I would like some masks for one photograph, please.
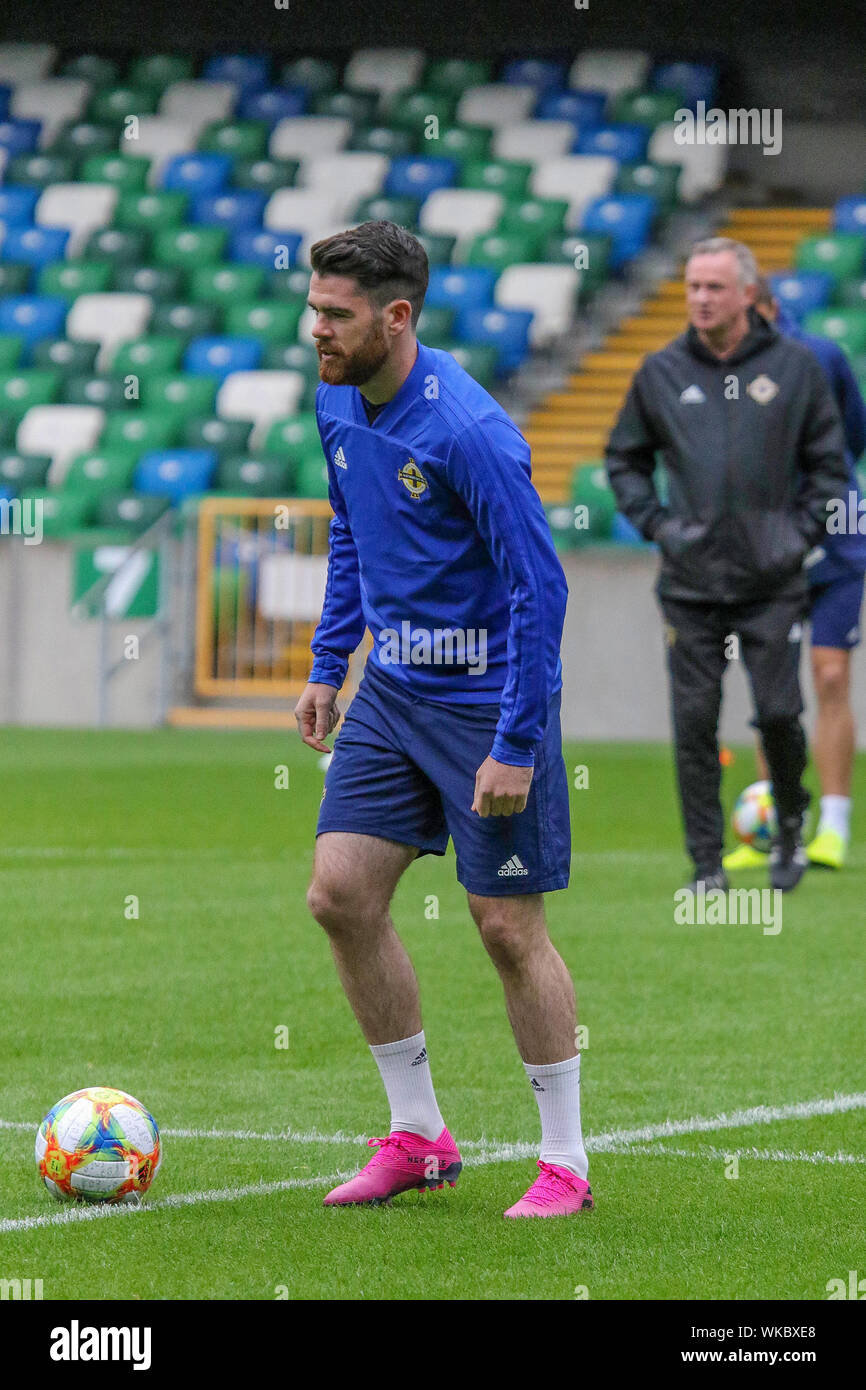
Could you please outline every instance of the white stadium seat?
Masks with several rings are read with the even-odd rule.
[[[160,115],[194,124],[200,129],[207,124],[228,119],[233,113],[239,91],[234,82],[196,80],[180,80],[172,83],[163,91],[158,108]]]
[[[636,50],[589,50],[580,54],[571,67],[568,81],[571,89],[603,90],[613,97],[625,91],[639,89],[643,86],[651,64],[650,56],[644,52]]]
[[[675,163],[681,165],[683,170],[679,184],[679,196],[685,203],[696,202],[706,195],[719,189],[724,181],[728,160],[726,145],[679,144],[675,138],[675,122],[665,122],[654,129],[648,148],[648,159],[665,164]]]
[[[144,157],[152,161],[148,174],[148,181],[151,187],[160,187],[162,169],[168,160],[176,155],[190,153],[195,150],[200,131],[196,122],[170,118],[163,115],[145,115],[138,118],[136,127],[128,128],[135,131],[134,138],[130,138],[122,131],[119,142],[120,153]]]
[[[44,80],[22,84],[15,89],[10,104],[10,115],[16,119],[41,120],[40,143],[42,147],[50,144],[60,127],[66,122],[78,119],[86,107],[90,93],[90,84],[83,79],[69,78],[49,78]]]
[[[52,487],[62,483],[71,459],[96,447],[105,424],[105,411],[93,405],[36,405],[26,412],[19,425],[16,437],[16,446],[21,453],[52,458],[48,473],[48,482]]]
[[[463,93],[457,106],[456,121],[462,125],[479,125],[493,128],[514,124],[527,118],[537,99],[537,90],[529,84],[491,83],[469,87]]]
[[[119,195],[117,187],[109,184],[65,183],[48,185],[41,194],[35,208],[34,220],[39,226],[69,228],[71,233],[66,254],[73,256],[79,253],[93,231],[109,224],[112,220]]]
[[[50,73],[59,54],[55,45],[35,43],[0,43],[0,85],[14,87],[38,81]]]
[[[619,167],[617,161],[609,156],[583,155],[570,155],[543,162],[533,172],[530,178],[530,189],[534,197],[566,200],[570,204],[566,221],[569,228],[578,226],[585,208],[594,198],[605,195],[612,189]]]
[[[305,262],[311,244],[321,237],[329,235],[340,228],[338,224],[345,224],[355,200],[353,196],[339,197],[331,193],[325,194],[323,189],[276,189],[266,205],[263,216],[264,227],[275,232],[295,232],[303,235],[298,257]]]
[[[528,120],[497,128],[493,138],[492,151],[497,159],[536,163],[567,154],[571,149],[578,135],[578,126],[575,122],[551,120]]]
[[[358,51],[350,58],[344,72],[343,83],[346,88],[356,91],[376,92],[389,96],[419,84],[425,61],[423,52],[416,49],[366,48]]]
[[[293,371],[242,371],[229,374],[219,389],[216,400],[216,412],[219,418],[253,420],[254,428],[250,440],[251,447],[255,448],[261,443],[272,421],[296,413],[305,388],[305,379],[302,373]]]
[[[271,135],[268,152],[271,158],[302,159],[312,156],[336,153],[344,148],[352,133],[352,122],[345,117],[323,116],[285,117],[278,122]]]
[[[535,263],[518,263],[508,267],[501,273],[494,290],[495,303],[502,308],[530,309],[533,313],[530,329],[530,340],[533,346],[540,346],[567,333],[572,326],[581,274],[570,265]]]
[[[100,343],[97,365],[100,370],[111,361],[119,341],[143,337],[153,310],[153,302],[149,295],[105,292],[80,295],[72,304],[67,318],[66,336],[73,340]]]
[[[497,224],[502,214],[504,203],[503,195],[495,192],[482,190],[444,188],[433,191],[423,203],[419,216],[419,225],[422,231],[429,234],[446,234],[463,240],[491,231]]]
[[[298,179],[300,185],[307,188],[320,189],[326,194],[333,192],[342,197],[351,197],[353,203],[375,195],[381,191],[389,166],[389,160],[383,155],[372,152],[344,152],[335,154],[311,156],[302,162]]]

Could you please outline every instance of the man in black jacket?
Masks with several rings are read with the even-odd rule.
[[[607,471],[621,511],[663,553],[657,591],[665,621],[678,778],[687,845],[699,880],[709,889],[728,887],[722,866],[723,828],[717,732],[726,659],[741,652],[750,680],[756,716],[771,775],[780,827],[769,859],[771,884],[785,891],[797,885],[807,864],[801,843],[802,818],[810,797],[801,782],[807,756],[798,673],[802,621],[807,607],[803,559],[825,530],[828,501],[844,495],[848,484],[841,422],[826,379],[813,355],[800,343],[781,335],[752,309],[759,273],[749,248],[727,238],[697,242],[685,268],[690,327],[685,334],[646,358],[636,374],[607,446]],[[668,475],[668,499],[663,505],[652,480],[657,460]]]

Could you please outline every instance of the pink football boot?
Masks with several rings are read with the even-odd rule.
[[[443,1187],[446,1180],[453,1188],[463,1165],[457,1147],[446,1127],[436,1140],[431,1141],[408,1131],[396,1131],[383,1138],[370,1138],[367,1146],[378,1147],[378,1151],[355,1177],[332,1190],[324,1199],[324,1205],[380,1204],[389,1203],[392,1197],[409,1190],[435,1190]]]
[[[569,1169],[538,1160],[540,1173],[523,1197],[503,1214],[507,1218],[530,1217],[546,1217],[571,1214],[592,1209],[594,1205],[591,1189],[588,1183],[575,1175]]]

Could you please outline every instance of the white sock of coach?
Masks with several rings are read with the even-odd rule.
[[[412,1037],[391,1043],[370,1046],[383,1082],[391,1110],[391,1132],[401,1130],[419,1134],[430,1140],[437,1139],[445,1125],[435,1097],[423,1030]]]
[[[540,1113],[542,1131],[541,1160],[570,1170],[583,1180],[587,1180],[588,1160],[582,1138],[580,1114],[580,1054],[572,1058],[553,1064],[534,1065],[524,1062],[524,1067],[533,1089]]]
[[[850,835],[850,824],[851,798],[839,795],[821,796],[820,810],[819,832],[830,830],[839,834],[847,841]]]

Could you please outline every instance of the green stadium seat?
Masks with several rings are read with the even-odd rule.
[[[125,193],[144,192],[151,163],[149,159],[140,156],[113,154],[96,154],[87,157],[82,164],[78,176],[84,182],[109,183]]]
[[[55,370],[44,368],[30,368],[18,370],[0,371],[0,411],[19,421],[31,407],[53,403],[57,400],[61,382],[61,374]]]
[[[109,290],[113,276],[113,268],[110,261],[87,260],[83,261],[58,261],[43,266],[38,275],[37,284],[38,293],[48,296],[57,296],[72,300],[83,294],[98,293]]]
[[[0,334],[0,370],[14,369],[19,365],[24,341],[17,335],[11,334]]]
[[[26,293],[30,282],[31,268],[28,264],[9,262],[2,262],[0,266],[0,295],[18,295]]]
[[[129,265],[123,264],[115,266],[113,282],[113,289],[119,292],[148,294],[155,303],[177,301],[184,291],[186,277],[183,271],[174,267],[157,267],[146,265]]]
[[[532,164],[523,162],[503,160],[470,160],[464,164],[460,180],[461,187],[501,193],[508,200],[524,199],[529,179],[533,168]]]
[[[299,160],[264,158],[238,159],[234,166],[232,182],[236,189],[248,189],[271,193],[281,188],[290,187],[295,185],[300,164]]]
[[[266,456],[281,459],[287,458],[299,462],[306,456],[321,454],[321,445],[315,413],[303,413],[290,418],[274,421],[268,429],[261,447],[262,453]]]
[[[360,201],[355,209],[354,217],[357,222],[383,220],[387,220],[407,228],[414,228],[417,224],[417,219],[421,200],[409,197],[392,197],[384,195],[378,195]]]
[[[281,70],[279,84],[288,87],[298,86],[306,88],[310,93],[318,93],[333,90],[338,83],[338,69],[335,63],[328,60],[310,57],[301,57],[289,61]]]
[[[402,129],[396,129],[380,124],[364,124],[356,126],[348,148],[351,151],[379,153],[388,158],[402,157],[412,153],[415,143],[412,132]]]
[[[649,161],[638,163],[626,163],[621,165],[614,187],[614,193],[641,193],[648,194],[656,198],[662,212],[668,212],[676,206],[679,200],[678,193],[678,186],[682,171],[682,166],[674,164],[661,164]]]
[[[229,457],[220,462],[217,472],[217,486],[222,490],[230,492],[235,489],[241,490],[245,495],[264,497],[282,497],[293,495],[297,470],[287,461],[241,454]]]
[[[62,376],[92,374],[95,369],[95,362],[99,347],[98,343],[60,339],[44,339],[34,344],[32,350],[34,365],[41,368],[56,369]]]
[[[218,378],[210,376],[200,376],[178,373],[171,375],[148,378],[143,382],[142,399],[145,410],[174,416],[179,422],[179,428],[190,418],[213,413],[216,394],[220,383]]]
[[[299,460],[295,474],[293,485],[295,496],[308,499],[327,499],[329,494],[327,464],[320,450],[318,457],[308,454]]]
[[[422,78],[425,88],[432,90],[446,92],[459,97],[467,87],[488,83],[491,79],[492,65],[486,61],[456,58],[430,60]]]
[[[654,127],[673,120],[677,111],[684,107],[684,95],[681,91],[668,90],[666,91],[624,91],[614,97],[610,105],[609,116],[610,121],[638,124]]]
[[[183,301],[168,301],[156,304],[149,326],[152,333],[159,335],[177,334],[186,342],[194,337],[214,335],[221,331],[223,319],[223,310],[216,304],[191,303]]]
[[[221,457],[241,454],[247,450],[253,422],[236,419],[224,419],[213,416],[202,416],[188,419],[185,423],[183,433],[183,446],[187,448],[212,449]]]
[[[540,258],[540,238],[537,233],[519,232],[492,232],[475,237],[469,245],[466,255],[466,264],[488,266],[502,271],[513,264],[536,261]]]
[[[318,93],[313,99],[311,106],[311,114],[322,116],[329,116],[347,119],[354,124],[370,122],[376,113],[378,99],[375,93],[345,90]]]
[[[794,258],[795,267],[800,270],[819,270],[831,275],[838,281],[857,277],[866,270],[866,237],[855,233],[834,233],[828,235],[804,238],[797,245]]]
[[[77,456],[71,460],[62,483],[63,490],[96,493],[121,492],[130,490],[138,458],[138,449],[116,449],[94,450]]]
[[[120,377],[71,375],[65,379],[62,391],[62,399],[65,404],[96,406],[106,411],[110,410],[135,409],[139,403],[135,397],[130,398],[125,381]]]
[[[389,123],[398,129],[406,130],[417,136],[424,137],[427,130],[433,131],[438,128],[427,124],[432,119],[438,123],[438,127],[450,127],[453,121],[457,98],[448,92],[421,91],[401,93],[397,96],[389,112]],[[425,138],[425,147],[438,152],[438,143],[435,139]]]
[[[268,287],[271,294],[275,297],[280,299],[306,301],[309,291],[310,271],[301,267],[275,271],[269,276]]]
[[[234,304],[227,308],[225,319],[226,332],[242,337],[254,337],[263,342],[282,342],[294,340],[297,336],[298,326],[304,310],[303,303],[287,301],[259,301]]]
[[[416,237],[424,247],[428,257],[429,266],[444,266],[452,263],[456,244],[456,236],[445,234],[422,233],[418,232]]]
[[[193,270],[202,265],[215,263],[223,258],[228,236],[227,230],[222,226],[188,226],[167,227],[155,234],[153,245],[153,257],[157,264]]]
[[[427,346],[436,349],[445,347],[453,340],[454,334],[453,328],[456,312],[453,308],[430,306],[422,309],[417,326],[417,338]]]
[[[106,423],[99,444],[101,450],[114,450],[120,448],[134,448],[141,453],[169,448],[178,443],[182,422],[174,413],[159,410],[113,411],[107,414]]]
[[[143,229],[154,231],[166,228],[177,228],[183,223],[187,212],[188,195],[181,191],[153,191],[139,192],[134,190],[120,194],[115,211],[114,226],[126,229]]]
[[[805,316],[803,327],[807,332],[831,339],[851,353],[866,352],[866,305],[861,308],[839,308],[813,311]]]
[[[565,218],[568,212],[569,204],[566,200],[526,198],[507,202],[497,229],[504,232],[517,231],[535,231],[540,235],[546,236],[555,233],[563,233]]]
[[[100,527],[121,529],[134,533],[142,533],[154,524],[170,508],[170,499],[166,497],[128,492],[113,492],[100,496],[96,509],[96,521]],[[71,493],[70,496],[87,496],[87,494]]]
[[[158,90],[139,85],[123,84],[98,90],[91,98],[87,111],[88,120],[95,123],[113,124],[120,126],[129,115],[139,116],[156,113],[159,96]]]
[[[11,160],[4,173],[4,182],[18,186],[43,188],[50,184],[72,182],[76,176],[77,160],[73,155],[46,153],[19,155]]]
[[[498,365],[498,350],[494,347],[483,345],[474,345],[454,343],[443,345],[465,371],[484,388],[489,390],[493,386]]]
[[[203,266],[192,272],[189,278],[189,295],[192,302],[215,303],[226,306],[239,301],[249,301],[264,293],[266,273],[261,266],[236,263]]]
[[[14,449],[16,433],[17,433],[17,421],[6,415],[0,411],[0,448],[7,448]]]
[[[575,516],[575,520],[585,520],[587,525],[575,527],[575,542],[610,539],[615,514],[617,509],[615,497],[608,481],[604,462],[581,465],[576,468],[572,478],[571,498],[573,506],[586,508],[586,512]]]
[[[0,454],[0,487],[5,487],[17,492],[44,488],[51,459],[47,456],[24,455],[12,452]]]
[[[477,126],[462,126],[456,125],[440,131],[439,139],[435,143],[435,150],[438,155],[456,160],[462,165],[471,161],[481,161],[488,158],[493,134],[493,129]],[[424,144],[431,145],[432,141]]]
[[[561,554],[574,549],[576,534],[574,523],[575,515],[572,507],[562,503],[545,504],[545,510],[555,549]]]
[[[151,335],[144,338],[126,341],[120,344],[111,364],[112,374],[119,376],[133,375],[140,376],[164,376],[174,373],[179,369],[184,346],[182,339],[172,335]]]
[[[92,499],[87,493],[43,488],[29,488],[21,493],[22,500],[41,501],[42,531],[45,538],[62,538],[87,526],[92,514]]]
[[[112,60],[97,54],[84,53],[75,55],[64,62],[59,69],[59,75],[83,79],[89,82],[93,88],[98,89],[116,85],[119,77],[119,65]]]
[[[593,292],[608,279],[609,260],[612,242],[610,237],[594,233],[554,233],[547,241],[544,248],[545,260],[554,263],[565,262],[579,268],[582,276],[580,287],[581,295]]]
[[[866,308],[866,278],[860,277],[853,277],[840,281],[836,288],[835,300],[840,306],[855,308]]]
[[[149,234],[143,230],[123,229],[111,226],[98,229],[88,238],[83,251],[84,259],[109,260],[116,266],[140,264],[146,260],[150,241]]]
[[[130,65],[127,75],[128,82],[136,87],[155,89],[159,94],[173,82],[186,80],[194,76],[193,60],[175,53],[170,54],[151,54],[135,58]]]
[[[202,152],[213,152],[229,155],[238,160],[254,161],[266,159],[270,130],[269,126],[263,121],[226,120],[211,123],[204,128],[198,142],[198,150]]]
[[[263,358],[263,368],[270,370],[288,370],[297,371],[319,381],[318,356],[315,346],[312,342],[296,342],[289,344],[269,344]]]
[[[69,156],[79,160],[96,153],[116,154],[118,149],[120,125],[116,122],[107,123],[88,120],[65,123],[58,131],[50,146],[50,155]]]

